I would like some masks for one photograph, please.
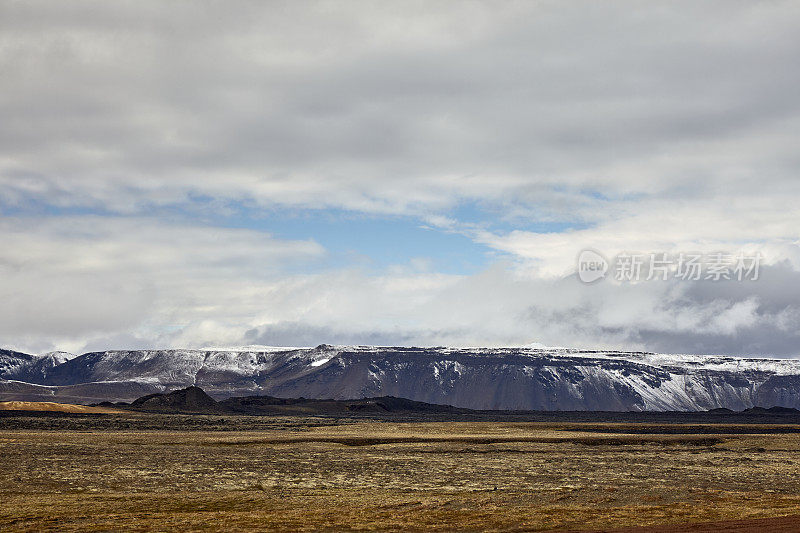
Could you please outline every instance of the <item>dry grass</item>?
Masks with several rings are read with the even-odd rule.
[[[597,432],[532,423],[411,423],[365,422],[320,426],[294,424],[285,428],[259,431],[204,432],[200,431],[0,431],[0,530],[156,530],[179,529],[248,530],[506,530],[585,529],[800,515],[800,434],[731,435],[727,433],[670,435]]]
[[[101,407],[96,407],[74,404],[69,404],[50,402],[9,401],[0,402],[0,410],[9,411],[30,411],[43,412],[41,411],[72,413],[101,414],[122,414],[122,411],[116,409]]]

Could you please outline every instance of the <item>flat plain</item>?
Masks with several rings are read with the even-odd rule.
[[[636,527],[660,527],[659,531],[800,531],[800,426],[793,424],[695,424],[495,420],[405,421],[349,418],[125,414],[44,414],[22,412],[0,418],[0,531],[79,530],[378,530],[382,531],[521,530],[606,530]]]

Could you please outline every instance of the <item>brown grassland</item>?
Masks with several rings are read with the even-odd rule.
[[[98,414],[120,414],[123,412],[116,409],[83,405],[71,404],[66,404],[51,402],[13,401],[4,401],[0,403],[0,410],[5,411],[43,411],[73,413]]]
[[[662,525],[667,530],[800,531],[800,467],[800,433],[777,433],[774,426],[755,427],[756,434],[729,433],[734,429],[721,425],[694,434],[674,429],[643,434],[626,424],[559,424],[512,422],[404,422],[316,418],[218,417],[206,426],[184,427],[181,416],[163,417],[162,424],[140,428],[141,419],[158,415],[124,414],[114,428],[95,428],[89,417],[71,422],[70,429],[27,426],[12,418],[0,418],[0,531],[76,530],[397,530],[588,530]],[[692,523],[717,523],[692,530]],[[125,430],[125,416],[134,421]]]

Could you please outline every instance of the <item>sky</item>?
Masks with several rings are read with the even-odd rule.
[[[555,1],[497,2],[237,2],[48,2],[0,0],[0,346],[30,352],[213,346],[346,344],[488,346],[524,345],[787,357],[800,357],[800,4],[796,2],[702,1],[660,3]],[[757,280],[614,279],[617,254],[719,253],[760,258]],[[579,281],[576,259],[583,249],[595,250],[611,264],[607,277],[590,284]]]

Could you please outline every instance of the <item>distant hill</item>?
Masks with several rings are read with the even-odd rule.
[[[224,414],[229,412],[201,389],[201,388],[194,386],[164,394],[156,393],[139,398],[130,404],[129,408],[135,410],[165,413],[215,414]]]
[[[132,401],[144,395],[159,392],[163,392],[164,388],[158,384],[150,382],[125,381],[121,382],[111,381],[82,383],[73,385],[53,386],[33,384],[21,381],[0,380],[0,401],[12,401],[51,402],[83,404],[95,403],[112,400],[117,401]]]
[[[769,408],[757,407],[750,408],[743,411],[743,413],[748,414],[757,414],[780,415],[793,415],[800,414],[800,410],[793,408],[789,408],[778,406],[774,406]]]
[[[172,392],[146,395],[128,404],[121,402],[115,403],[105,402],[97,405],[104,407],[120,408],[130,410],[160,413],[213,414],[268,415],[313,415],[392,414],[463,414],[475,412],[471,410],[443,405],[438,405],[392,397],[382,397],[351,400],[313,399],[298,398],[288,399],[264,396],[233,397],[219,402],[210,397],[200,387],[193,386]]]
[[[426,403],[388,396],[382,397],[351,400],[313,399],[287,399],[264,396],[250,396],[248,397],[234,397],[221,401],[220,405],[234,413],[255,415],[260,414],[293,414],[324,415],[373,414],[458,414],[474,412],[473,410],[444,405]]]

